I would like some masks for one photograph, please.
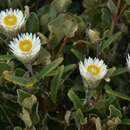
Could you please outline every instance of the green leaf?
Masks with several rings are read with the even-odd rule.
[[[38,65],[39,64],[46,65],[50,64],[51,60],[51,53],[50,55],[49,50],[48,52],[45,48],[41,47],[39,54],[37,58]]]
[[[0,77],[2,75],[4,71],[10,70],[10,66],[8,64],[4,63],[0,63]]]
[[[64,67],[64,74],[66,74],[70,71],[76,68],[78,66],[75,64],[70,64]]]
[[[19,77],[20,77],[24,76],[25,72],[26,71],[22,68],[16,68],[15,71],[15,75]]]
[[[119,98],[130,101],[130,97],[126,95],[116,91],[114,91],[109,87],[111,86],[106,85],[105,88],[106,93]]]
[[[124,14],[127,20],[129,21],[130,17],[130,10],[128,9],[129,10],[125,10]]]
[[[72,3],[72,0],[53,0],[53,2],[51,4],[52,8],[54,8],[59,12],[65,12],[70,4]]]
[[[75,109],[82,109],[82,101],[80,99],[73,90],[70,89],[67,95],[68,95],[69,99],[71,100],[73,104]]]
[[[120,32],[115,33],[117,34],[112,35],[109,39],[105,40],[102,44],[101,51],[103,51],[108,48],[109,48],[109,47],[111,44],[116,42],[120,40],[122,35],[122,33]]]
[[[18,126],[13,129],[14,130],[24,130],[20,127]]]
[[[62,76],[64,71],[64,67],[62,64],[62,66],[58,68],[56,74],[52,80],[51,83],[51,98],[54,104],[55,102],[56,104],[56,100],[57,94],[61,84]]]
[[[63,59],[63,57],[61,57],[57,59],[52,62],[41,70],[37,75],[38,78],[42,78],[40,77],[44,78],[46,76],[55,69],[62,63]]]
[[[37,12],[40,19],[40,30],[45,33],[48,31],[48,23],[54,19],[57,15],[57,11],[53,8],[52,9],[50,5],[45,5],[39,9],[38,12]]]
[[[75,33],[78,29],[78,24],[77,23],[70,20],[66,20],[63,25],[63,29],[66,36],[70,38],[73,37],[74,37]]]
[[[8,81],[20,86],[28,88],[32,88],[33,86],[36,82],[37,81],[36,78],[32,77],[28,78],[24,77],[21,77],[14,75],[14,73],[10,71],[4,71],[3,74],[4,79],[6,79]]]
[[[75,69],[77,66],[76,64],[71,64],[64,67],[64,75],[65,75],[69,72]],[[57,72],[57,70],[55,70],[51,72],[47,75],[48,77],[55,76]]]
[[[40,17],[48,12],[49,8],[49,5],[45,5],[43,6],[37,11],[37,15]]]
[[[35,125],[40,121],[40,117],[38,113],[38,109],[39,103],[38,103],[34,104],[34,106],[32,108],[32,124]]]
[[[127,5],[130,5],[130,0],[125,0]]]
[[[101,10],[102,14],[101,17],[102,23],[105,28],[108,26],[110,26],[111,22],[111,14],[110,14],[108,9],[106,8],[102,8]]]
[[[122,114],[121,111],[111,104],[110,103],[109,108],[110,113],[109,118],[117,117],[122,118]]]
[[[117,10],[117,8],[114,2],[112,1],[114,0],[108,0],[107,5],[107,6],[109,9],[111,13],[111,14],[115,14]]]
[[[106,116],[107,111],[108,107],[108,103],[107,100],[103,99],[99,99],[101,100],[98,100],[95,104],[94,108],[97,110],[98,114],[101,118],[105,118]]]
[[[64,36],[69,37],[70,37],[70,38],[74,36],[76,31],[77,31],[79,27],[79,23],[77,22],[79,22],[77,17],[72,16],[68,14],[60,14],[59,16],[54,19],[50,22],[49,21],[48,28],[50,32],[50,39],[51,39],[55,36],[57,40],[57,42],[60,42],[63,38]]]
[[[30,94],[20,89],[17,89],[17,96],[18,94],[17,100],[20,105],[22,105],[22,103],[24,100],[25,99],[31,96]]]
[[[55,35],[55,37],[57,42],[60,42],[63,38],[64,37],[63,24],[65,20],[65,15],[60,15],[48,23],[48,28],[50,32],[50,36],[49,36],[51,40]]]
[[[36,13],[32,12],[26,23],[26,27],[28,32],[35,33],[39,31],[39,21],[38,17]]]
[[[130,125],[130,119],[122,119],[122,123],[120,124],[126,125]]]
[[[95,0],[83,0],[83,6],[86,10],[87,8],[87,12],[91,11],[92,13],[92,8],[95,8],[96,4],[97,4]]]
[[[71,51],[79,61],[83,60],[83,56],[79,50],[72,48]]]
[[[9,55],[0,55],[0,61],[9,61],[13,59],[13,56]]]
[[[74,113],[75,120],[78,120],[79,121],[81,125],[83,125],[87,124],[87,117],[84,118],[84,114],[82,113],[81,109],[79,109],[75,112]]]
[[[116,69],[112,75],[112,76],[116,76],[121,75],[127,72],[128,72],[127,68],[119,67],[120,68],[116,68]]]

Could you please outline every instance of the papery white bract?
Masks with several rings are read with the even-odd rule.
[[[22,61],[24,63],[28,63],[32,62],[32,60],[36,57],[40,50],[41,46],[41,41],[39,37],[34,34],[30,33],[31,34],[27,33],[23,33],[23,34],[18,35],[18,37],[14,38],[13,41],[11,41],[9,45],[10,49],[11,52],[16,56],[18,60]]]
[[[127,59],[126,57],[128,71],[130,72],[130,55],[128,53]]]
[[[11,9],[7,9],[0,12],[0,26],[3,30],[4,28],[4,31],[9,32],[14,32],[20,29],[24,26],[26,21],[25,20],[26,18],[21,10],[17,9],[15,9],[9,8]]]
[[[107,72],[107,67],[104,63],[103,60],[98,60],[100,59],[96,58],[93,59],[89,57],[89,58],[84,60],[84,62],[80,62],[79,65],[79,70],[85,84],[85,86],[93,88],[97,87],[99,83],[101,80],[102,79],[103,79]]]

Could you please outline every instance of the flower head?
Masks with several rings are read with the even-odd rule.
[[[84,80],[85,81],[87,82],[87,86],[93,86],[93,87],[97,86],[100,80],[103,79],[107,72],[107,67],[104,63],[103,60],[98,60],[100,59],[96,58],[93,59],[89,57],[89,58],[84,60],[84,63],[82,62],[79,63],[79,67],[80,73],[82,77]]]
[[[30,34],[28,33],[24,33],[19,35],[17,36],[19,37],[14,38],[13,41],[11,41],[9,46],[12,53],[16,56],[18,60],[22,61],[24,63],[29,63],[36,57],[40,50],[41,45],[41,41],[40,41],[39,37],[37,37],[34,33],[34,36],[31,32]]]
[[[127,58],[126,58],[128,70],[130,73],[130,55],[128,54]]]
[[[25,23],[25,17],[22,11],[18,9],[14,9],[10,8],[11,9],[6,9],[5,11],[1,11],[0,14],[0,27],[6,31],[7,32],[13,32],[18,30],[22,28]]]
[[[89,29],[88,31],[88,35],[90,40],[92,43],[96,43],[96,42],[100,41],[100,36],[99,32],[95,30]]]

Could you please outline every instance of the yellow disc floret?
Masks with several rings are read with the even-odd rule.
[[[24,52],[28,52],[31,51],[32,47],[32,41],[27,39],[23,39],[25,40],[22,40],[19,42],[19,46],[20,50]]]
[[[96,66],[98,65],[92,64],[88,66],[86,70],[88,71],[86,72],[88,72],[95,76],[99,74],[100,72],[100,67]]]
[[[14,15],[7,15],[9,16],[5,16],[3,20],[4,24],[9,27],[12,27],[16,25],[17,21],[17,17]]]

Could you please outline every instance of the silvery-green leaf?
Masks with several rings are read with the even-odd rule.
[[[25,109],[23,107],[22,113],[20,113],[20,118],[22,119],[26,126],[30,128],[32,125],[31,117],[30,116],[29,112]]]
[[[109,104],[109,109],[110,113],[109,118],[117,117],[122,118],[122,114],[120,110],[111,104],[110,106]]]
[[[99,117],[98,116],[95,120],[96,130],[102,130],[101,121]]]
[[[40,121],[40,117],[38,112],[40,111],[38,111],[39,103],[35,103],[32,108],[32,124],[35,125]]]
[[[107,6],[112,14],[115,14],[117,10],[117,8],[114,2],[112,1],[114,0],[108,0],[107,5]]]
[[[37,100],[36,96],[32,95],[31,96],[26,98],[22,101],[22,105],[23,107],[28,109],[31,110],[33,106],[37,101]]]
[[[28,92],[21,90],[23,89],[17,89],[17,97],[18,95],[17,100],[20,105],[22,105],[22,103],[24,100],[25,99],[31,96],[31,94],[27,93]]]
[[[37,81],[35,77],[26,78],[22,76],[23,77],[16,76],[13,72],[9,71],[4,71],[3,74],[4,79],[6,79],[8,81],[20,86],[28,88],[32,88],[33,86],[36,82]]]
[[[130,5],[130,0],[125,0],[127,5]]]
[[[70,4],[72,3],[72,0],[53,0],[51,4],[51,6],[57,10],[59,12],[65,12]]]
[[[14,130],[24,130],[20,127],[18,126],[13,129]]]

